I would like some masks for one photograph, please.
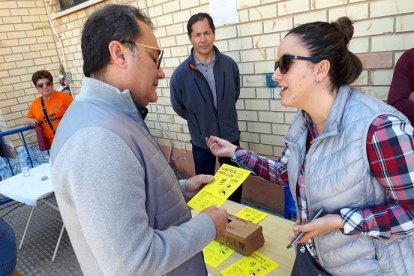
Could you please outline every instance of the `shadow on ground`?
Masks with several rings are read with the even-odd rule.
[[[64,232],[54,263],[51,261],[60,232],[62,225],[60,217],[57,211],[44,204],[41,203],[35,208],[22,248],[18,250],[17,270],[23,275],[83,275],[66,232]],[[27,220],[30,214],[31,207],[26,205],[14,202],[0,206],[0,215],[5,221],[11,225],[14,230],[16,236],[17,246],[19,246]],[[54,201],[54,197],[47,200]]]

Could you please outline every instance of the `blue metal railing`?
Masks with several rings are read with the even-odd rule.
[[[29,126],[24,126],[26,127],[22,127],[2,132],[0,132],[0,140],[2,151],[4,154],[10,169],[12,173],[13,176],[15,173],[12,166],[10,162],[10,156],[8,156],[8,151],[5,144],[3,140],[3,137],[10,135],[16,134],[18,133],[21,140],[25,149],[30,162],[31,167],[33,168],[33,162],[30,155],[27,145],[26,140],[23,134],[23,132],[28,131],[33,129],[33,127]]]
[[[23,134],[23,132],[32,130],[34,128],[30,126],[24,126],[26,127],[22,127],[2,132],[0,132],[0,141],[2,152],[13,176],[15,172],[12,165],[10,161],[9,151],[8,151],[3,139],[3,137],[11,135],[16,134],[18,133],[21,140],[25,149],[30,162],[30,165],[33,169],[33,162],[29,151],[27,145],[25,137]],[[5,204],[12,201],[12,199],[6,197],[0,199],[0,205]]]

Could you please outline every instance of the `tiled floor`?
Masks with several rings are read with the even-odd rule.
[[[63,235],[61,243],[54,262],[51,261],[55,247],[62,225],[59,215],[56,211],[44,204],[41,204],[35,208],[24,242],[22,249],[18,250],[17,270],[23,275],[82,275],[80,268],[66,232]],[[15,232],[17,242],[17,246],[19,246],[23,231],[32,207],[25,205],[18,207],[20,203],[12,202],[5,205],[0,205],[0,215],[5,221],[11,225]],[[49,199],[53,202],[54,198]]]

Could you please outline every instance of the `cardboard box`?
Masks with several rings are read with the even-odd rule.
[[[234,216],[229,215],[229,219],[230,221],[225,230],[224,234],[218,241],[221,243],[246,256],[250,254],[259,248],[264,244],[264,238],[262,230],[262,226],[258,225]]]
[[[259,177],[253,176],[250,175],[244,182],[243,185],[242,202],[252,203],[248,205],[256,206],[283,215],[284,209],[284,194],[283,187],[277,184],[269,182]]]

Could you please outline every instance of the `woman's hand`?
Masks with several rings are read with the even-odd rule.
[[[27,117],[26,122],[28,125],[34,127],[37,123],[38,125],[38,121],[36,119],[32,118],[28,118]]]
[[[297,217],[296,220],[294,224],[293,225],[293,229],[292,229],[294,236],[289,236],[288,240],[289,239],[291,241],[293,241],[295,238],[297,234],[298,236],[299,232],[294,230],[295,228],[295,226],[300,225],[300,221]]]
[[[311,239],[322,234],[334,231],[338,229],[344,228],[342,219],[340,215],[334,214],[329,214],[319,218],[318,218],[311,222],[305,224],[299,225],[297,224],[293,226],[293,230],[296,235],[299,232],[304,232],[304,234],[298,243],[304,243],[310,239]]]
[[[200,174],[195,176],[194,176],[186,180],[186,196],[189,200],[190,199],[196,194],[207,184],[213,181],[214,180],[214,176],[212,175]]]
[[[235,151],[237,147],[226,140],[220,138],[215,136],[210,136],[209,138],[205,138],[206,143],[210,150],[212,154],[218,157],[228,157],[232,158]]]

